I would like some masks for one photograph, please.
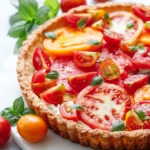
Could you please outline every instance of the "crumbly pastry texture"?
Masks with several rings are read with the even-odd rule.
[[[150,149],[150,130],[140,130],[130,131],[110,132],[99,129],[91,129],[87,127],[72,121],[67,120],[61,117],[59,114],[55,113],[51,107],[40,99],[37,95],[32,92],[31,86],[31,82],[32,76],[35,70],[32,64],[32,59],[33,53],[36,47],[43,47],[42,44],[44,37],[43,33],[48,30],[52,31],[55,29],[66,25],[62,18],[68,14],[64,14],[56,18],[48,21],[42,25],[31,34],[23,44],[22,48],[20,50],[20,54],[18,58],[17,70],[18,78],[19,83],[23,93],[23,95],[29,106],[35,110],[36,114],[42,117],[53,131],[60,134],[63,138],[69,138],[71,141],[80,143],[82,145],[86,146],[90,146],[94,149],[110,149],[110,150],[114,149],[118,150],[125,149],[131,150],[146,149],[144,150]],[[89,6],[82,6],[78,8],[70,10],[69,13],[80,13],[85,12],[90,9],[97,9],[104,8],[108,13],[113,11],[120,10],[125,10],[130,12],[131,10],[132,3],[120,3],[106,2],[108,3],[99,4],[91,7]]]

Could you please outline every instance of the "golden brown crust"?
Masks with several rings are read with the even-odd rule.
[[[23,95],[28,103],[29,107],[33,108],[36,112],[36,114],[40,116],[48,123],[50,127],[53,131],[59,133],[63,137],[68,138],[72,141],[81,143],[81,144],[86,146],[90,146],[96,149],[102,148],[103,149],[117,149],[115,150],[122,149],[134,150],[141,149],[150,149],[150,130],[140,130],[134,131],[128,132],[130,131],[114,132],[109,132],[98,129],[92,130],[85,126],[76,123],[72,121],[66,120],[52,111],[44,102],[40,100],[38,96],[33,93],[31,89],[31,82],[32,74],[34,73],[34,69],[32,63],[32,57],[34,49],[38,46],[42,47],[43,36],[43,32],[47,30],[52,30],[59,27],[64,26],[65,24],[62,19],[64,15],[48,21],[42,25],[31,34],[23,44],[22,48],[20,50],[21,52],[18,58],[18,63],[17,67],[18,79],[20,86],[23,92]],[[126,3],[115,3],[107,2],[109,3],[100,4],[91,7],[89,6],[82,6],[78,8],[70,10],[69,13],[74,13],[85,12],[90,9],[97,9],[104,8],[108,12],[119,10],[124,10],[131,11],[132,3],[124,4]]]

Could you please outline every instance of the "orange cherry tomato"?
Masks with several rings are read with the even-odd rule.
[[[139,42],[142,43],[146,45],[150,45],[150,33],[145,31],[143,31],[139,38]]]
[[[30,142],[39,142],[44,139],[47,133],[48,129],[48,127],[44,120],[38,116],[30,114],[29,114],[27,115],[26,115],[20,118],[17,124],[17,128],[18,132],[19,133],[21,137]]]
[[[98,50],[101,45],[101,44],[98,45],[92,44],[87,43],[91,40],[95,40],[101,43],[103,37],[102,33],[92,28],[88,27],[81,29],[83,30],[78,30],[74,28],[69,27],[65,27],[60,29],[59,29],[53,32],[57,35],[57,38],[52,40],[53,39],[45,39],[43,43],[45,50],[48,55],[60,56],[64,56],[73,55],[73,52],[76,51],[94,51]]]

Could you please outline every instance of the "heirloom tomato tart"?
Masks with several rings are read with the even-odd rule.
[[[90,146],[95,149],[124,149],[133,150],[150,148],[150,87],[149,83],[150,63],[150,7],[138,4],[114,3],[108,3],[100,4],[92,7],[88,6],[82,6],[72,10],[54,19],[48,21],[42,25],[32,33],[24,43],[20,51],[17,68],[18,80],[24,96],[27,101],[29,106],[35,110],[36,114],[42,117],[53,131],[59,133],[62,137],[69,138],[72,142],[77,142],[85,146]]]

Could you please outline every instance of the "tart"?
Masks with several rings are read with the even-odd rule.
[[[95,149],[149,149],[150,145],[150,96],[149,92],[150,88],[148,84],[149,80],[150,60],[149,36],[150,26],[150,16],[149,7],[142,5],[122,3],[109,3],[99,4],[93,7],[87,6],[79,7],[71,10],[67,13],[46,22],[33,32],[23,44],[18,59],[17,71],[18,75],[18,80],[24,96],[29,106],[35,110],[36,114],[42,117],[53,131],[60,134],[63,138],[69,138],[72,142],[77,142],[85,146],[90,146]]]

